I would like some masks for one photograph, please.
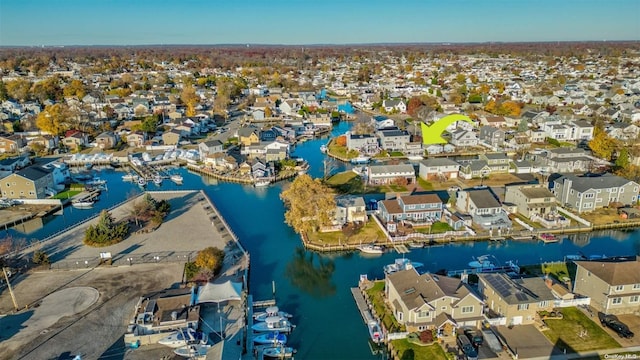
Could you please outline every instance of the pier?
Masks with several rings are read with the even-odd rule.
[[[365,324],[367,324],[371,321],[375,321],[368,308],[368,305],[359,287],[353,287],[350,289],[357,306],[360,312]]]

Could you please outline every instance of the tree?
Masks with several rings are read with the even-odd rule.
[[[138,130],[146,132],[156,132],[158,124],[158,120],[156,116],[152,115],[153,116],[149,116],[145,117],[143,121],[139,125],[135,125],[133,126],[133,130]]]
[[[21,102],[28,100],[31,88],[31,84],[28,80],[24,79],[18,79],[6,82],[6,87],[7,95],[11,98]]]
[[[616,168],[625,168],[629,166],[630,164],[629,152],[628,152],[627,148],[622,148],[619,153],[615,163]]]
[[[82,99],[86,94],[86,88],[81,80],[73,79],[63,90],[63,95],[66,97],[74,97],[74,96],[79,99]]]
[[[595,127],[593,139],[587,144],[594,154],[594,155],[607,161],[611,160],[612,155],[615,150],[616,143],[615,139],[611,138],[601,127]]]
[[[411,115],[413,117],[417,116],[416,115],[416,110],[422,106],[424,105],[424,104],[420,98],[420,97],[415,96],[411,98],[410,98],[408,102],[407,103],[407,114]]]
[[[196,93],[195,88],[191,85],[184,86],[180,95],[180,100],[187,106],[186,112],[186,116],[194,116],[196,113],[195,108],[199,102],[200,98]]]
[[[94,225],[91,225],[86,229],[84,243],[88,245],[97,246],[108,246],[122,241],[127,235],[129,231],[129,224],[126,222],[116,223],[114,219],[108,211],[102,210],[99,216],[98,222]]]
[[[201,269],[205,269],[210,270],[214,273],[218,272],[221,269],[224,258],[224,252],[218,248],[214,247],[208,247],[198,252],[194,262],[197,267]]]
[[[298,233],[302,233],[319,230],[322,227],[328,226],[332,223],[333,213],[336,206],[332,191],[318,179],[312,179],[307,173],[299,176],[292,182],[290,187],[282,192],[280,196],[288,208],[285,214],[285,221]]]
[[[8,100],[9,96],[8,94],[6,85],[4,81],[0,80],[0,101],[4,101]]]
[[[58,100],[62,99],[63,92],[60,86],[60,79],[56,76],[41,81],[34,84],[31,90],[34,97],[42,104],[45,100]]]
[[[44,110],[39,113],[36,119],[36,126],[42,131],[55,135],[60,135],[71,128],[71,122],[72,114],[66,103],[57,103],[52,105],[46,106]]]
[[[46,265],[50,263],[50,260],[47,254],[42,250],[37,250],[34,252],[33,259],[33,263],[39,265]]]

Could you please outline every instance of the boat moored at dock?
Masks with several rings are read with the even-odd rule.
[[[266,318],[264,322],[258,322],[252,326],[252,330],[256,332],[264,332],[275,331],[283,333],[287,333],[291,332],[294,326],[287,319],[280,316],[271,316]]]

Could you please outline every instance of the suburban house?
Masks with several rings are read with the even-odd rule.
[[[461,164],[447,158],[429,158],[431,159],[422,160],[419,165],[419,177],[428,181],[435,180],[444,181],[457,178]]]
[[[145,133],[138,131],[126,135],[127,143],[130,147],[139,147],[143,146],[143,145],[146,140],[146,138]]]
[[[206,167],[220,171],[226,171],[233,170],[238,168],[237,162],[235,158],[226,154],[222,152],[211,154],[207,154],[203,161]]]
[[[71,131],[67,133],[65,138],[63,138],[62,142],[68,149],[76,150],[82,147],[86,147],[89,143],[88,135],[82,132],[78,131]]]
[[[411,184],[415,183],[416,179],[415,171],[413,165],[409,164],[399,164],[397,165],[372,165],[367,167],[367,180],[368,184],[373,185],[391,184],[400,181],[407,184]]]
[[[496,273],[484,274],[480,273],[478,276],[478,289],[485,303],[493,314],[489,314],[489,317],[495,316],[504,318],[506,325],[534,324],[536,313],[542,311],[549,311],[553,310],[556,298],[548,285],[542,277],[512,279],[506,273]]]
[[[566,123],[559,121],[546,121],[541,125],[541,129],[546,133],[547,137],[562,141],[576,141],[583,140],[588,141],[593,138],[594,127],[588,121],[582,120],[577,121],[571,121]]]
[[[385,110],[387,112],[392,112],[405,113],[407,109],[405,102],[401,99],[393,99],[389,100],[383,100],[382,106]]]
[[[554,194],[543,185],[534,184],[532,185],[519,185],[507,186],[505,190],[505,203],[510,203],[516,205],[518,212],[527,218],[530,218],[533,214],[544,217],[545,215],[556,211],[556,202]]]
[[[506,212],[502,208],[501,204],[491,190],[487,188],[481,189],[472,189],[456,192],[456,207],[462,212],[472,216],[473,222],[485,229],[506,229],[511,227],[511,223]]]
[[[364,199],[360,196],[346,195],[335,196],[336,208],[334,218],[334,224],[341,227],[342,226],[349,223],[356,223],[358,222],[363,223],[367,221],[367,214]]]
[[[406,326],[407,331],[435,330],[440,335],[451,335],[455,336],[457,327],[472,327],[477,328],[483,319],[484,304],[481,298],[461,279],[428,273],[421,275],[414,269],[408,269],[387,275],[385,279],[385,294],[387,302],[390,306],[394,316],[399,323]]]
[[[468,130],[463,130],[462,129],[451,132],[451,138],[449,142],[453,145],[457,147],[472,147],[478,145],[478,138],[475,132]]]
[[[640,255],[628,258],[594,261],[574,261],[577,267],[573,291],[574,293],[590,297],[592,306],[597,310],[607,314],[637,314],[640,310]]]
[[[481,120],[481,124],[490,127],[500,128],[509,126],[508,125],[506,119],[502,116],[487,116]]]
[[[492,169],[485,160],[471,160],[469,161],[461,161],[459,173],[461,178],[467,179],[478,178],[482,178],[486,177],[492,173]]]
[[[377,153],[379,148],[378,138],[373,135],[369,134],[356,134],[349,132],[346,135],[346,146],[348,150],[356,150],[360,151],[364,153]]]
[[[378,201],[379,217],[385,222],[408,221],[419,223],[430,224],[441,220],[443,211],[443,202],[436,194],[423,194],[421,195],[410,195],[400,196],[395,199]]]
[[[491,146],[496,147],[500,147],[504,146],[505,140],[505,131],[499,128],[492,126],[484,126],[480,128],[479,139],[485,143]]]
[[[404,151],[410,141],[410,135],[407,131],[399,130],[379,130],[377,134],[380,140],[380,146],[384,149],[390,151]]]
[[[257,144],[260,142],[260,129],[253,127],[242,127],[237,130],[237,134],[238,138],[240,144],[246,146]]]
[[[33,150],[33,145],[38,144],[35,146],[40,146],[44,149],[49,150],[57,148],[60,139],[56,136],[50,135],[41,135],[36,137],[29,140],[28,144]]]
[[[162,140],[164,145],[178,145],[182,137],[182,133],[181,131],[174,128],[168,131],[165,131],[162,135]]]
[[[546,151],[546,157],[544,157],[542,163],[547,167],[548,171],[561,173],[576,172],[586,172],[594,162],[594,158],[588,155],[585,150],[578,148],[559,148]]]
[[[105,150],[114,148],[117,145],[118,141],[118,136],[112,132],[111,131],[107,131],[102,133],[97,136],[96,137],[95,141],[96,143],[98,148]]]
[[[510,160],[506,154],[507,153],[488,153],[484,154],[479,154],[479,160],[486,161],[487,165],[491,170],[491,174],[498,173],[508,173],[509,169],[509,164]]]
[[[569,208],[574,209],[580,213],[590,211],[607,206],[611,204],[630,205],[634,205],[638,200],[640,185],[633,181],[611,174],[607,174],[596,177],[566,175],[554,180],[552,190],[556,197],[559,203]]]
[[[53,178],[52,171],[41,166],[37,165],[32,165],[7,176],[0,180],[0,188],[2,192],[2,197],[13,199],[41,199],[46,197],[48,192],[52,191],[55,188]]]
[[[23,168],[27,166],[31,163],[31,159],[27,154],[15,157],[11,157],[5,158],[0,160],[0,171],[4,171],[13,172],[19,169]]]
[[[640,128],[636,125],[623,122],[617,122],[608,126],[606,130],[609,136],[615,139],[625,141],[636,140],[640,132]]]
[[[375,129],[378,130],[385,129],[396,128],[394,120],[382,115],[376,115],[378,116],[373,116],[371,119]]]
[[[275,175],[275,169],[273,168],[273,164],[268,164],[261,160],[256,158],[253,158],[251,166],[251,174],[253,178],[257,180],[262,179],[272,179]]]
[[[202,158],[206,157],[208,155],[223,152],[224,148],[223,147],[223,143],[219,140],[207,140],[209,141],[205,141],[198,144],[198,149],[200,154]]]

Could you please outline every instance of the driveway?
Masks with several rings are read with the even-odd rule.
[[[554,349],[554,345],[533,325],[518,325],[510,328],[505,326],[498,326],[497,329],[498,334],[508,345],[511,350],[518,355],[518,359],[524,359],[542,357],[548,357],[561,353]]]
[[[604,327],[607,332],[623,347],[636,346],[640,345],[640,316],[635,315],[631,314],[625,314],[623,315],[617,315],[618,320],[627,325],[631,331],[635,334],[634,338],[630,339],[622,338],[614,331],[608,328]]]

